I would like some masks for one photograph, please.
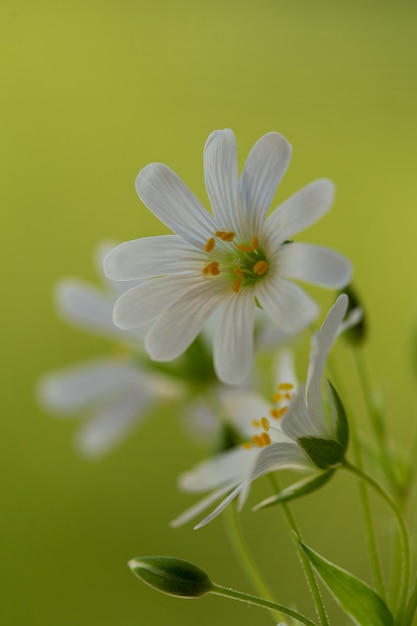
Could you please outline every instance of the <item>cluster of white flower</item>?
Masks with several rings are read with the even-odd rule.
[[[326,360],[339,334],[360,324],[361,312],[345,293],[339,294],[318,331],[313,334],[310,360],[304,383],[298,383],[293,364],[293,354],[288,345],[279,347],[276,370],[277,385],[269,403],[256,391],[253,373],[256,353],[265,342],[276,351],[278,344],[289,344],[318,317],[319,308],[295,280],[340,291],[349,286],[352,272],[350,262],[333,250],[292,240],[296,234],[320,219],[333,203],[334,185],[327,179],[313,181],[266,216],[291,157],[291,147],[283,136],[275,132],[264,135],[253,145],[239,178],[235,135],[229,129],[211,133],[204,148],[204,178],[212,211],[206,210],[179,177],[165,165],[156,162],[139,171],[135,189],[143,202],[175,234],[137,239],[100,249],[100,270],[106,286],[101,291],[73,278],[60,282],[56,291],[58,308],[63,318],[86,329],[106,335],[118,348],[107,357],[44,377],[38,388],[44,405],[66,416],[84,409],[91,417],[78,436],[78,448],[85,453],[98,456],[124,437],[155,403],[179,400],[182,414],[192,411],[203,431],[224,430],[226,442],[222,449],[179,477],[179,487],[184,491],[205,496],[171,523],[176,527],[210,510],[195,528],[208,524],[237,497],[242,507],[254,480],[277,470],[288,469],[307,472],[307,477],[259,505],[264,506],[310,493],[325,483],[340,466],[353,472],[384,494],[378,485],[345,459],[350,431],[343,405],[333,385],[325,379]],[[314,596],[315,580],[308,568],[313,566],[354,622],[381,626],[394,625],[393,616],[381,597],[364,584],[323,559],[299,541],[299,548]],[[149,584],[174,595],[189,596],[221,592],[202,571],[190,564],[167,557],[145,557],[131,561],[131,568]],[[405,561],[399,605],[399,623],[408,626],[413,607],[406,604],[410,567],[405,527],[390,497],[383,495],[398,517]],[[282,614],[307,625],[314,622],[282,606]],[[315,598],[321,626],[328,624],[318,589]],[[348,589],[354,589],[361,601],[350,601]],[[221,595],[231,594],[222,587]]]

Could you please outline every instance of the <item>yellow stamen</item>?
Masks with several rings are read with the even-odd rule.
[[[278,392],[274,394],[273,399],[275,403],[277,403],[281,402],[284,398],[284,394]]]
[[[263,445],[262,437],[259,435],[254,435],[252,438],[253,443],[257,446],[260,447],[264,446]]]
[[[255,419],[253,420],[252,421],[252,426],[254,426],[256,428],[260,428],[261,426],[261,422],[259,420]]]
[[[234,239],[235,235],[235,233],[231,231],[216,231],[214,235],[224,241],[231,241]]]
[[[238,278],[234,280],[233,284],[232,289],[234,293],[238,293],[241,285],[242,279],[240,278]]]
[[[284,397],[287,401],[290,401],[291,399],[291,395],[290,393],[286,393],[285,392]]]
[[[236,247],[241,251],[247,253],[245,252],[250,252],[253,250],[252,247],[245,244],[238,244]]]
[[[270,427],[270,425],[269,421],[266,417],[262,417],[261,420],[261,425],[264,430],[265,431],[269,431]]]
[[[245,442],[241,445],[243,445],[243,448],[248,449],[250,449],[252,447],[252,443],[250,442]]]
[[[266,273],[269,267],[268,263],[265,261],[261,260],[256,263],[253,267],[253,269],[254,273],[258,275],[262,275]]]
[[[240,278],[243,278],[243,273],[240,269],[236,267],[233,271],[235,275],[236,275]]]
[[[251,248],[253,251],[257,249],[259,242],[259,240],[257,236],[253,237],[251,244]]]
[[[205,245],[205,251],[209,253],[210,252],[212,251],[215,246],[215,239],[212,237],[208,239]]]
[[[261,437],[262,443],[265,447],[266,446],[271,444],[271,439],[268,433],[266,432],[262,432]]]
[[[205,274],[209,274],[214,276],[219,274],[220,272],[219,267],[219,263],[215,261],[210,263],[202,269],[204,275]]]
[[[282,417],[285,413],[287,411],[287,407],[283,407],[279,409],[273,408],[270,409],[270,414],[274,419],[278,419]]]
[[[289,391],[294,389],[294,385],[290,383],[281,383],[276,387],[281,391]]]

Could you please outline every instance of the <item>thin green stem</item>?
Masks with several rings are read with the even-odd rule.
[[[366,533],[369,554],[373,576],[378,593],[382,598],[386,598],[385,584],[384,583],[376,538],[374,526],[368,494],[366,486],[361,480],[358,484],[359,495]],[[350,434],[355,462],[358,468],[363,472],[363,464],[361,451],[354,424],[350,424]],[[330,366],[332,361],[328,360],[328,364],[333,378],[335,377],[334,367]],[[368,389],[366,383],[364,388]]]
[[[252,556],[247,547],[239,522],[235,504],[233,501],[230,506],[223,512],[223,516],[227,538],[235,556],[244,572],[256,591],[269,601],[274,603],[274,597],[259,571],[254,561]],[[274,623],[276,623],[275,609],[271,614]]]
[[[320,621],[321,626],[329,626],[327,615],[319,588],[313,571],[310,563],[307,557],[300,547],[299,543],[295,538],[295,536],[301,537],[300,531],[297,523],[289,505],[284,502],[281,505],[284,516],[289,527],[292,532],[292,536],[297,553],[302,565],[313,600],[317,615]],[[268,475],[275,492],[279,493],[280,490],[278,482],[276,478],[272,473]]]
[[[417,576],[416,578],[412,590],[410,594],[409,600],[404,613],[403,626],[411,626],[414,617],[417,611]]]
[[[396,493],[398,492],[398,480],[393,470],[393,466],[390,459],[390,453],[387,444],[387,439],[386,435],[385,424],[380,411],[375,402],[369,377],[363,353],[359,346],[353,350],[357,370],[362,391],[365,401],[371,425],[381,451],[382,466],[386,476],[389,481],[391,486]]]
[[[295,611],[277,603],[248,594],[213,583],[213,587],[210,593],[236,600],[260,607],[282,614],[291,618],[306,626],[317,626],[315,622]]]
[[[343,467],[364,481],[371,486],[386,503],[390,508],[394,514],[397,522],[401,544],[402,566],[402,578],[399,596],[397,615],[397,623],[401,623],[402,618],[404,611],[407,598],[409,584],[411,557],[408,532],[403,517],[396,504],[383,488],[372,478],[358,468],[345,461]]]

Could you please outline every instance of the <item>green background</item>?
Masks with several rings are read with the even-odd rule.
[[[42,373],[101,354],[109,347],[105,341],[67,327],[54,313],[51,292],[56,279],[69,275],[95,280],[91,253],[99,240],[110,238],[120,241],[165,232],[136,197],[133,184],[138,170],[152,160],[167,163],[205,200],[201,154],[207,134],[217,128],[232,127],[237,135],[241,165],[254,140],[273,129],[287,136],[294,149],[293,161],[277,195],[277,202],[317,177],[328,176],[337,183],[336,204],[328,216],[299,238],[339,249],[354,262],[356,284],[365,302],[371,326],[367,355],[375,381],[387,401],[389,427],[394,439],[407,446],[415,431],[416,397],[412,332],[417,322],[416,263],[417,198],[417,51],[415,2],[238,0],[77,1],[3,0],[0,8],[1,120],[2,309],[2,421],[0,443],[2,498],[0,512],[1,624],[41,626],[110,626],[173,623],[208,625],[213,623],[268,624],[269,616],[260,611],[213,597],[190,603],[162,596],[136,582],[125,562],[137,554],[171,554],[192,560],[206,570],[217,582],[250,590],[230,555],[220,519],[200,531],[169,529],[166,523],[191,503],[189,497],[176,493],[174,478],[206,453],[185,441],[174,415],[156,415],[113,453],[94,463],[79,458],[72,447],[76,423],[56,421],[36,404],[33,387]],[[308,544],[369,581],[357,492],[351,480],[341,475],[323,492],[294,506]],[[245,532],[278,597],[312,614],[303,579],[278,510],[251,515],[249,506],[244,515]],[[350,355],[340,348],[338,368],[364,422]],[[377,527],[383,545],[390,525],[385,518]],[[321,297],[325,307],[331,300],[329,295]]]

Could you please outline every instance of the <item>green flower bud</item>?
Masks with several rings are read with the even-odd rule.
[[[196,566],[184,560],[173,557],[161,556],[134,557],[128,564],[133,573],[144,582],[153,588],[166,594],[173,596],[187,598],[195,598],[200,597],[212,591],[213,585],[206,573]]]
[[[362,311],[362,315],[359,321],[355,324],[347,328],[343,334],[343,337],[350,343],[354,345],[359,345],[365,341],[368,329],[363,306],[351,284],[342,290],[341,293],[346,293],[349,299],[348,309],[346,315],[346,320],[350,316],[355,309],[359,309]]]

